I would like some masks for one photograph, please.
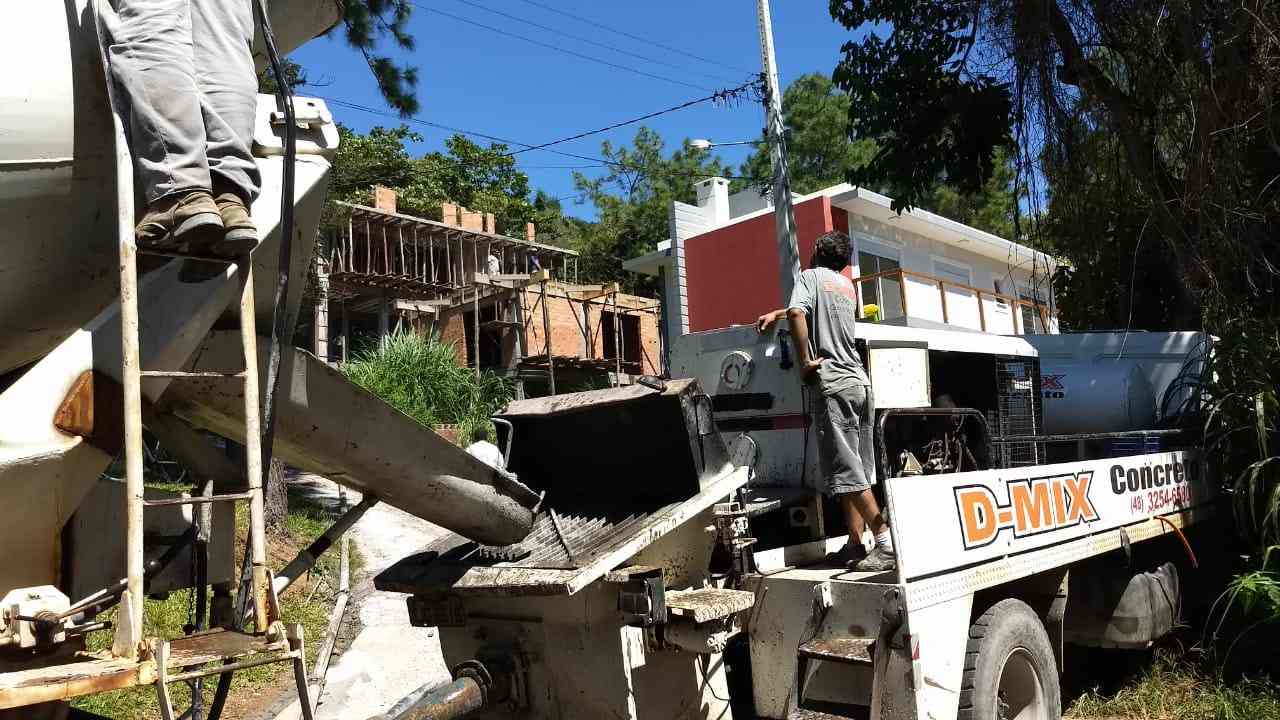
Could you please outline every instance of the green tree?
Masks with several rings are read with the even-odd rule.
[[[1239,535],[1254,546],[1259,564],[1267,546],[1280,544],[1280,455],[1276,455],[1280,380],[1280,222],[1280,5],[1264,0],[1229,3],[1055,0],[830,0],[831,16],[860,37],[845,44],[833,79],[850,94],[850,132],[879,139],[880,149],[870,163],[851,172],[851,181],[888,184],[902,208],[923,203],[935,177],[945,176],[964,192],[978,189],[995,173],[998,148],[1014,152],[1021,177],[1049,179],[1049,215],[1037,237],[1066,255],[1077,269],[1070,282],[1122,287],[1125,297],[1161,294],[1151,314],[1137,314],[1138,304],[1124,306],[1125,326],[1201,328],[1217,337],[1209,371],[1201,379],[1209,395],[1203,425],[1215,471],[1233,491]],[[1128,263],[1114,257],[1104,238],[1116,238],[1128,250]],[[1091,239],[1070,224],[1096,214],[1087,226],[1102,231]],[[1025,202],[1037,206],[1045,196],[1027,187]],[[1280,615],[1280,599],[1262,598]]]
[[[579,242],[581,279],[586,282],[620,282],[628,292],[651,294],[656,290],[652,280],[624,272],[621,265],[624,260],[651,251],[654,245],[668,237],[668,216],[671,201],[695,202],[694,182],[708,177],[727,175],[727,167],[707,150],[693,147],[688,139],[668,157],[663,139],[654,130],[641,126],[629,146],[616,147],[607,141],[602,144],[601,154],[609,163],[609,173],[595,180],[575,172],[575,185],[597,208],[600,221],[584,229]]]
[[[500,231],[516,236],[523,236],[525,222],[534,219],[527,176],[518,170],[505,145],[495,144],[483,147],[458,134],[446,139],[446,152],[432,152],[417,158],[411,156],[405,146],[405,142],[420,142],[422,137],[405,126],[390,129],[377,126],[364,135],[340,125],[340,143],[332,174],[330,193],[332,199],[368,205],[372,203],[372,185],[381,184],[398,192],[397,205],[404,213],[437,220],[441,218],[441,202],[455,201],[473,210],[494,213]]]
[[[392,45],[404,51],[412,52],[416,44],[414,38],[406,31],[414,3],[409,0],[337,0],[342,12],[342,23],[347,43],[362,54],[385,100],[405,117],[418,112],[419,106],[415,93],[418,78],[416,66],[397,63],[378,50],[381,42],[389,39]]]
[[[1008,239],[1014,239],[1017,234],[1016,216],[1019,211],[1015,186],[1017,172],[1012,157],[1001,148],[996,153],[992,174],[976,192],[966,193],[944,180],[936,183],[921,207],[942,216]]]
[[[784,122],[787,128],[787,150],[793,191],[799,194],[809,193],[844,182],[849,175],[867,166],[880,147],[871,137],[850,135],[848,124],[851,98],[825,75],[814,73],[801,76],[792,82],[783,93]],[[1014,236],[1014,217],[1017,207],[1013,187],[1016,173],[1010,156],[1001,151],[994,163],[994,172],[975,191],[963,192],[944,177],[935,179],[919,203],[925,209],[1006,238]],[[769,150],[762,137],[756,150],[741,166],[740,174],[753,179],[734,183],[737,189],[750,185],[769,191],[772,167]],[[869,188],[891,190],[878,183],[870,183]]]
[[[830,78],[820,73],[811,73],[796,78],[783,92],[782,106],[787,136],[787,146],[790,176],[793,192],[800,194],[810,193],[842,182],[850,171],[867,163],[875,152],[875,142],[866,138],[851,140],[847,128],[849,96],[834,86]],[[755,151],[741,166],[740,172],[751,184],[767,190],[771,185],[772,164],[768,148],[762,135]]]

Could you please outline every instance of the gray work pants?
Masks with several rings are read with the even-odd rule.
[[[199,189],[236,192],[252,201],[260,190],[260,174],[250,152],[256,111],[256,76],[252,55],[254,24],[250,0],[116,0],[117,20],[108,57],[112,75],[127,98],[129,133],[141,190],[148,204],[167,195]]]

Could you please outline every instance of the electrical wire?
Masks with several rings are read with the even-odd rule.
[[[472,25],[502,35],[523,41],[540,47],[572,56],[581,59],[646,77],[702,90],[711,90],[711,88],[639,69],[582,53],[502,29],[452,13],[417,3],[411,3],[416,7],[426,12],[438,14],[456,21]]]
[[[567,32],[558,28],[542,24],[499,10],[494,9],[470,0],[453,0],[456,2],[518,22],[551,33],[640,60],[681,71],[688,72],[690,68],[657,58],[633,52],[586,37]],[[693,71],[702,76],[722,81],[729,79],[726,75],[709,73],[702,71]]]
[[[526,143],[485,133],[433,122],[414,116],[405,116],[364,105],[322,95],[316,95],[328,103],[337,106],[407,122],[413,122],[424,126],[510,145],[514,145],[526,148],[535,148],[534,144]],[[621,162],[549,148],[540,148],[545,152],[598,164],[600,166],[623,170],[642,171],[647,170],[646,166]],[[722,174],[717,177],[733,180],[741,180],[752,183],[767,182],[768,178]],[[696,172],[668,172],[667,175],[694,177],[712,177],[708,174]]]
[[[542,149],[620,128],[673,112],[689,108],[705,102],[722,103],[728,104],[737,100],[754,89],[758,93],[762,91],[763,82],[758,78],[733,88],[716,91],[711,95],[690,100],[683,103],[597,129],[583,132],[574,135],[506,153],[510,156],[529,151]]]
[[[729,65],[719,61],[697,55],[680,48],[669,46],[593,20],[532,0],[521,0],[526,4],[567,17],[594,27],[611,32],[665,51],[679,54],[701,62],[719,66],[737,72],[750,72],[743,69]]]
[[[278,385],[282,343],[287,330],[288,314],[283,307],[287,298],[293,236],[295,192],[296,136],[297,129],[291,88],[280,58],[264,0],[256,0],[254,6],[273,74],[277,84],[277,96],[281,103],[284,117],[284,162],[281,189],[280,227],[277,278],[274,300],[272,333],[268,357],[268,374],[262,413],[261,470],[269,473],[274,435],[274,407]],[[220,673],[207,716],[209,720],[218,720],[223,710],[230,690],[233,672]],[[240,601],[249,598],[242,585]],[[249,559],[251,547],[246,547],[245,560]],[[242,610],[237,607],[237,619],[244,616]],[[240,272],[247,272],[250,267],[241,267]],[[252,322],[251,318],[241,322]]]

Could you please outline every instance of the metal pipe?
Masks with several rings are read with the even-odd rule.
[[[1129,439],[1172,437],[1182,435],[1184,431],[1180,429],[1168,429],[1164,430],[1143,430],[1108,432],[1046,435],[1001,436],[992,438],[991,442],[997,444],[1007,444],[1033,442],[1040,443],[1071,442],[1086,440]]]
[[[249,537],[252,572],[255,631],[264,634],[270,625],[267,615],[267,574],[265,540],[265,510],[263,494],[263,443],[257,373],[253,371],[258,361],[252,262],[247,256],[241,264],[240,271],[243,277],[240,310],[241,339],[246,370],[243,391],[247,484],[251,497],[250,502]]]
[[[370,508],[378,502],[378,497],[366,494],[358,504],[348,510],[326,530],[284,567],[274,578],[274,586],[276,594],[281,594],[300,576],[314,567],[320,556],[332,546],[333,542],[343,536],[365,513]]]
[[[373,716],[368,720],[452,720],[456,718],[463,718],[485,707],[485,691],[477,679],[470,676],[462,676],[443,686],[433,689],[421,688],[395,705],[386,714]]]

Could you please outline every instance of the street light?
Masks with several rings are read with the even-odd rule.
[[[717,147],[744,145],[759,145],[763,141],[757,140],[749,140],[730,142],[714,142],[708,139],[699,138],[690,141],[690,146],[696,149],[705,150]]]

